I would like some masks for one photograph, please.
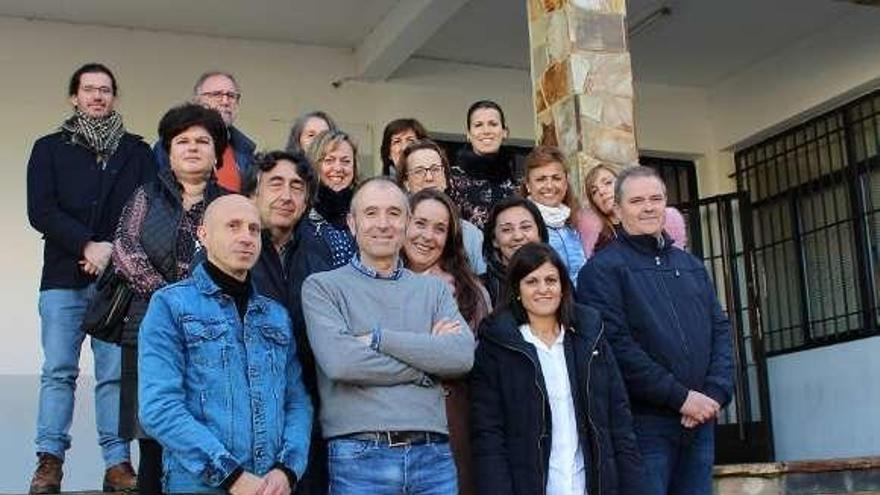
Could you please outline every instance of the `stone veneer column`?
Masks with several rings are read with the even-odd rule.
[[[631,62],[627,46],[625,0],[526,0],[528,5],[531,57],[531,75],[533,84],[537,143],[559,147],[567,158],[571,173],[571,182],[579,197],[584,197],[583,178],[589,168],[600,162],[621,167],[637,163],[638,158],[633,119],[633,90]]]

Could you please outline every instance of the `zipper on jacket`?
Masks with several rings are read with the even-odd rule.
[[[597,458],[592,460],[591,465],[598,465],[601,459],[601,448],[600,439],[597,433],[598,429],[596,428],[591,415],[590,404],[591,397],[590,395],[591,371],[593,360],[598,354],[597,345],[604,332],[604,321],[602,321],[599,334],[591,347],[589,360],[588,361],[586,381],[586,412],[588,424],[590,428],[592,437],[596,446],[596,454]],[[601,483],[601,470],[596,468],[596,485],[597,487],[596,494],[602,494]]]
[[[109,322],[109,318],[117,313],[117,310],[120,304],[123,302],[124,296],[123,292],[119,291],[116,291],[113,296],[113,299],[111,303],[111,306],[101,323],[101,326],[106,326]]]
[[[540,368],[533,358],[526,352],[509,345],[499,342],[502,346],[519,353],[525,356],[532,364],[536,371],[535,375],[535,385],[540,394],[542,399],[541,416],[541,433],[538,438],[537,445],[539,458],[538,463],[540,478],[540,485],[542,488],[542,492],[546,492],[546,482],[543,464],[543,451],[541,443],[541,439],[546,431],[546,406],[549,402],[541,387],[537,377],[537,370]]]
[[[662,276],[660,278],[663,288],[666,293],[668,303],[671,313],[674,318],[677,329],[685,352],[687,356],[690,356],[688,341],[681,325],[681,321],[674,306],[672,296],[665,281]],[[658,255],[655,259],[657,260],[657,265],[660,266],[660,258]],[[677,269],[675,273],[678,273]]]

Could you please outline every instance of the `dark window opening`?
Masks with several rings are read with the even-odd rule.
[[[746,194],[751,204],[759,307],[763,316],[766,350],[770,355],[788,352],[880,334],[880,305],[878,265],[880,250],[880,90],[735,153],[737,189]]]

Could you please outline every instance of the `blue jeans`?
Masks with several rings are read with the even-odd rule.
[[[642,457],[647,471],[648,491],[644,495],[712,495],[712,468],[714,460],[714,437],[715,421],[710,422],[691,430],[683,428],[678,417],[646,415],[634,415],[634,427]]]
[[[80,352],[85,335],[79,328],[90,296],[95,292],[91,285],[82,289],[54,289],[41,291],[39,298],[39,311],[41,319],[41,336],[44,359],[42,368],[37,425],[36,451],[50,453],[62,459],[71,443],[69,432],[72,422],[74,407],[74,396],[79,369]],[[105,463],[108,467],[130,459],[129,443],[118,437],[120,361],[121,354],[118,346],[91,338],[91,347],[94,355],[95,389],[95,409],[98,437]]]
[[[372,441],[345,439],[337,439],[328,441],[329,495],[398,495],[402,494],[437,495],[457,495],[457,473],[448,442],[398,447],[392,447]]]

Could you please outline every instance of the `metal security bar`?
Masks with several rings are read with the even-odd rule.
[[[773,449],[768,394],[766,367],[759,314],[755,309],[755,291],[753,253],[749,224],[749,201],[744,193],[734,193],[699,200],[699,220],[701,227],[702,259],[712,281],[720,304],[729,317],[735,369],[735,387],[733,399],[720,413],[716,433],[716,457],[719,463],[764,462],[773,459]]]
[[[880,155],[880,90],[736,153],[736,175],[738,190],[746,194],[750,202],[759,307],[763,318],[765,351],[771,355],[840,342],[877,334],[880,305],[878,298],[878,250],[880,246]]]

